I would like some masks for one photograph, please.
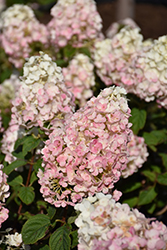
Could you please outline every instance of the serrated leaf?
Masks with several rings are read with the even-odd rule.
[[[78,231],[76,230],[74,231],[72,231],[71,234],[72,238],[72,242],[71,247],[73,248],[77,246],[78,244]]]
[[[16,168],[23,166],[27,164],[27,161],[19,159],[13,162],[9,165],[7,167],[3,168],[3,172],[7,174],[8,175]]]
[[[35,215],[29,219],[27,221],[23,226],[22,230],[21,232],[24,244],[33,244],[45,236],[46,232],[47,231],[50,224],[50,220],[47,215],[42,214],[39,214]]]
[[[145,205],[151,203],[157,195],[157,192],[155,191],[155,187],[150,187],[148,190],[144,190],[140,191],[139,196],[138,206],[139,205]]]
[[[11,181],[7,183],[11,186],[15,186],[19,185],[23,183],[23,179],[21,175],[18,176]]]
[[[19,197],[22,201],[24,203],[27,205],[31,204],[34,200],[35,196],[35,194],[33,190],[34,190],[34,188],[29,186],[30,187],[23,186],[25,187],[21,187],[19,191]]]
[[[148,179],[150,179],[153,183],[156,179],[156,174],[154,172],[147,170],[143,170],[142,173],[144,176],[148,177]]]
[[[145,125],[147,114],[148,113],[144,110],[142,110],[135,108],[134,107],[131,111],[131,115],[132,115],[129,120],[133,125],[132,124],[132,129],[134,133],[134,134],[138,134],[139,130],[143,128]]]
[[[61,226],[63,227],[58,228],[51,236],[49,240],[49,242],[50,250],[70,250],[71,242],[71,240],[69,236],[70,231],[68,230],[66,226]]]
[[[162,185],[167,185],[167,172],[163,174],[159,174],[157,178],[157,182]]]
[[[138,197],[132,197],[134,198],[130,198],[123,201],[123,203],[126,203],[132,208],[137,205],[138,201]]]
[[[162,159],[163,164],[167,169],[167,154],[163,153],[158,154],[160,155]]]
[[[23,150],[22,148],[24,154],[26,155],[27,153],[36,148],[39,144],[41,140],[39,139],[37,139],[32,136],[28,136],[24,142],[23,146]]]
[[[141,187],[143,185],[139,182],[131,183],[131,182],[127,184],[124,189],[124,193],[132,192],[133,191]]]

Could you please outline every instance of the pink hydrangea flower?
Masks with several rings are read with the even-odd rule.
[[[73,112],[75,107],[74,101],[74,97],[70,91],[68,91],[64,83],[61,68],[56,65],[48,55],[41,52],[39,56],[33,56],[28,59],[24,66],[23,71],[23,76],[21,79],[21,86],[17,98],[12,102],[13,106],[12,111],[15,116],[17,120],[19,125],[25,126],[28,128],[34,126],[38,126],[43,127],[46,122],[50,122],[57,117],[63,119],[65,114]]]
[[[122,83],[129,86],[133,84],[133,79],[131,76],[131,72],[128,72],[130,65],[131,67],[132,59],[136,57],[136,52],[141,51],[143,36],[139,33],[141,29],[137,28],[131,29],[128,25],[127,27],[122,28],[119,33],[115,34],[115,36],[111,39],[106,39],[102,41],[95,42],[95,47],[92,53],[93,59],[94,59],[94,63],[97,69],[96,71],[99,76],[106,85],[111,85],[112,83],[117,84]]]
[[[65,0],[59,0],[55,6],[51,10],[51,14],[53,17],[49,23],[48,27],[50,34],[51,39],[51,43],[57,48],[65,47],[67,44],[71,44],[74,47],[81,47],[87,45],[87,43],[94,42],[94,41],[103,37],[102,32],[102,20],[96,9],[96,4],[94,0],[71,0],[73,1]]]
[[[146,160],[149,154],[148,155],[147,147],[144,141],[144,138],[142,137],[137,136],[133,134],[130,141],[127,146],[128,146],[128,161],[127,166],[122,172],[122,176],[123,178],[127,178],[129,176],[133,174],[133,173],[138,171],[138,168],[141,168]]]
[[[8,209],[4,208],[2,203],[0,203],[0,228],[2,224],[2,223],[8,219],[8,215],[9,211]]]
[[[137,24],[130,18],[126,18],[122,20],[120,20],[117,22],[112,23],[109,27],[106,32],[106,37],[109,38],[113,38],[120,30],[122,28],[125,26],[128,26],[133,29],[135,28],[139,28]]]
[[[74,96],[79,103],[80,107],[85,105],[86,104],[86,100],[93,96],[93,92],[90,88],[95,85],[95,80],[94,71],[93,73],[94,68],[93,64],[90,61],[89,57],[83,54],[78,54],[71,60],[68,67],[62,70],[64,78],[65,84],[68,88],[74,95]]]
[[[121,175],[121,171],[126,167],[127,161],[127,144],[130,139],[131,131],[129,128],[132,125],[128,123],[128,120],[130,113],[125,96],[126,93],[124,89],[119,87],[112,87],[104,89],[97,98],[93,97],[87,103],[84,107],[79,109],[76,113],[72,114],[64,120],[64,125],[60,128],[55,128],[49,136],[49,140],[45,142],[45,146],[42,152],[44,156],[44,173],[39,173],[38,175],[42,193],[44,198],[45,199],[56,206],[68,204],[74,204],[78,201],[82,200],[82,197],[101,191],[106,194],[114,187],[114,183],[118,181]],[[52,177],[47,175],[53,170],[54,174]]]
[[[16,4],[6,9],[2,14],[0,27],[1,31],[1,43],[6,53],[9,57],[9,61],[13,63],[17,69],[18,68],[22,67],[24,62],[25,58],[29,57],[32,50],[30,46],[33,42],[40,42],[47,46],[48,42],[48,31],[45,25],[39,23],[34,14],[31,8],[25,5]]]
[[[111,195],[105,195],[101,193],[97,193],[94,197],[90,196],[82,201],[82,202],[75,205],[74,209],[81,212],[78,217],[75,221],[75,223],[78,227],[78,235],[79,239],[78,250],[113,250],[117,249],[119,250],[126,249],[135,250],[133,249],[160,250],[158,249],[165,250],[167,246],[167,227],[162,223],[157,221],[153,222],[149,222],[152,220],[145,218],[144,214],[140,213],[137,209],[132,209],[126,204],[121,204],[113,199]]]

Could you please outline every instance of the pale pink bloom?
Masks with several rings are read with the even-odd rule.
[[[144,141],[144,138],[140,137],[137,136],[133,134],[130,141],[127,145],[128,149],[128,161],[127,166],[122,172],[122,177],[125,178],[126,178],[134,173],[138,171],[139,167],[140,169],[146,161],[149,154],[148,155],[147,147]]]
[[[112,87],[105,89],[96,97],[92,97],[85,106],[67,117],[62,124],[61,129],[56,127],[49,136],[49,140],[46,141],[44,149],[42,151],[45,166],[43,176],[40,173],[39,182],[41,186],[41,192],[47,201],[58,206],[63,202],[63,206],[70,203],[74,205],[78,196],[79,201],[84,197],[101,191],[105,193],[109,193],[121,176],[121,171],[126,167],[127,161],[127,144],[130,139],[131,134],[130,125],[128,119],[130,115],[130,112],[125,95],[125,90],[119,87]],[[53,167],[56,175],[61,177],[53,176],[53,180],[56,181],[55,177],[61,179],[59,182],[59,192],[53,192],[53,186],[46,186],[48,176],[48,172],[52,170]],[[103,106],[99,105],[99,102],[106,103],[106,109],[104,110]],[[62,199],[62,194],[65,194],[65,190],[69,191],[64,199]],[[61,186],[61,180],[67,184],[65,188]],[[126,120],[123,127],[121,125],[121,120]],[[107,119],[107,115],[112,116],[111,121]],[[47,197],[45,189],[47,190],[49,198]]]
[[[25,60],[29,56],[32,51],[31,45],[35,42],[39,42],[47,46],[48,42],[48,32],[45,25],[39,23],[34,14],[31,8],[25,5],[16,4],[6,9],[2,14],[0,29],[1,29],[1,43],[6,53],[9,57],[9,61],[13,63],[16,68],[21,68]]]
[[[63,0],[59,0],[56,4],[51,10],[51,14],[53,17],[49,23],[48,27],[50,34],[51,42],[56,48],[65,47],[68,43],[74,47],[82,47],[88,44],[92,43],[96,40],[103,38],[102,29],[102,20],[99,14],[96,9],[96,4],[94,0],[82,0],[84,1],[77,0],[73,1]]]
[[[74,96],[79,104],[80,107],[85,105],[86,104],[86,100],[93,96],[93,92],[91,89],[95,84],[95,78],[94,73],[93,71],[94,67],[90,60],[86,55],[82,54],[77,54],[70,62],[68,66],[62,70],[64,78],[65,84],[68,88],[74,95]]]
[[[167,228],[163,223],[156,221],[152,223],[150,219],[146,219],[145,216],[136,209],[132,209],[126,204],[121,204],[117,202],[113,199],[111,195],[105,195],[101,193],[97,193],[94,197],[90,196],[87,198],[82,200],[82,202],[75,205],[74,209],[81,212],[75,221],[78,228],[78,236],[79,240],[78,249],[93,250],[113,250],[117,249],[119,250],[125,249],[135,250],[133,249],[160,250],[165,250],[167,245]]]
[[[5,220],[9,219],[8,218],[8,216],[9,210],[5,208],[4,208],[2,203],[0,203],[0,228],[2,224]]]

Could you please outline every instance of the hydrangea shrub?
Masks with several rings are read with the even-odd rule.
[[[165,250],[167,246],[166,194],[167,190],[167,156],[166,145],[167,141],[166,56],[166,35],[153,39],[144,40],[139,26],[132,19],[125,19],[111,25],[105,35],[102,31],[103,25],[94,0],[59,0],[50,10],[50,21],[43,23],[38,20],[40,9],[38,4],[15,4],[6,8],[4,1],[0,1],[0,62],[2,66],[0,77],[0,238],[0,250],[30,249],[34,250],[84,250],[113,250],[118,249]]]

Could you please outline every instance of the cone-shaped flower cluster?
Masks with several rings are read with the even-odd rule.
[[[93,70],[94,68],[93,64],[90,61],[89,57],[83,54],[78,54],[71,60],[68,67],[62,70],[64,78],[65,83],[68,88],[74,95],[78,102],[80,107],[85,105],[87,99],[93,96],[93,92],[90,88],[95,85],[95,78]]]
[[[56,129],[50,135],[43,150],[45,164],[44,165],[44,174],[41,169],[38,174],[41,191],[45,200],[56,206],[64,206],[67,204],[73,204],[82,199],[82,197],[101,191],[107,193],[114,187],[114,183],[118,181],[121,175],[121,171],[126,167],[127,161],[127,144],[130,139],[131,131],[129,128],[132,125],[127,122],[130,115],[130,110],[128,107],[124,89],[119,87],[111,87],[104,89],[97,97],[92,97],[83,108],[79,109],[77,112],[66,118],[63,126]]]
[[[9,190],[9,185],[7,183],[7,175],[3,173],[2,169],[4,165],[0,164],[0,226],[1,228],[1,224],[8,218],[8,214],[9,210],[3,207],[4,203],[6,198],[9,197],[10,193],[8,192]]]
[[[44,45],[48,43],[48,32],[45,26],[38,21],[35,17],[33,12],[31,8],[25,5],[16,4],[10,7],[5,11],[2,14],[0,25],[0,29],[2,33],[1,36],[1,43],[6,53],[9,57],[9,61],[13,63],[17,69],[18,68],[22,67],[24,62],[25,58],[29,57],[31,50],[30,45],[34,42],[40,42],[44,44]]]
[[[100,16],[96,9],[96,4],[94,0],[59,0],[55,6],[51,10],[52,19],[48,25],[50,32],[51,41],[53,45],[57,48],[63,47],[69,44],[75,47],[79,47],[84,46],[88,43],[96,41],[95,40],[103,37],[102,32],[102,21]]]
[[[126,85],[132,85],[133,83],[131,75],[132,72],[128,72],[128,70],[131,65],[132,60],[136,55],[137,51],[141,51],[143,36],[139,33],[141,29],[137,28],[131,29],[128,25],[120,30],[120,32],[115,35],[112,39],[106,39],[102,41],[95,43],[95,48],[93,53],[94,63],[97,69],[97,73],[107,86],[113,83],[117,84],[122,83]]]
[[[138,168],[141,168],[145,161],[146,161],[149,154],[148,155],[147,147],[146,145],[143,137],[139,137],[133,134],[130,142],[128,142],[128,162],[127,166],[122,172],[122,176],[123,178],[127,178],[129,176],[133,174],[133,173],[138,171]]]
[[[155,250],[165,250],[167,246],[167,230],[166,226],[162,223],[157,221],[150,223],[150,219],[146,219],[145,216],[136,209],[131,210],[127,204],[121,204],[117,202],[113,199],[111,195],[105,195],[101,193],[97,193],[96,196],[85,199],[79,204],[75,204],[75,209],[81,212],[75,222],[78,227],[78,235],[79,239],[78,250],[118,250],[127,249],[132,250],[136,249]]]
[[[19,125],[24,125],[28,127],[37,126],[43,126],[46,122],[50,122],[57,117],[63,118],[65,114],[73,111],[75,106],[74,102],[74,98],[71,92],[67,90],[67,89],[63,81],[63,76],[61,70],[61,68],[56,65],[48,55],[41,52],[40,56],[34,56],[30,57],[27,63],[25,63],[23,70],[23,75],[22,79],[18,97],[13,101],[13,106],[12,111],[15,115],[18,120]]]

